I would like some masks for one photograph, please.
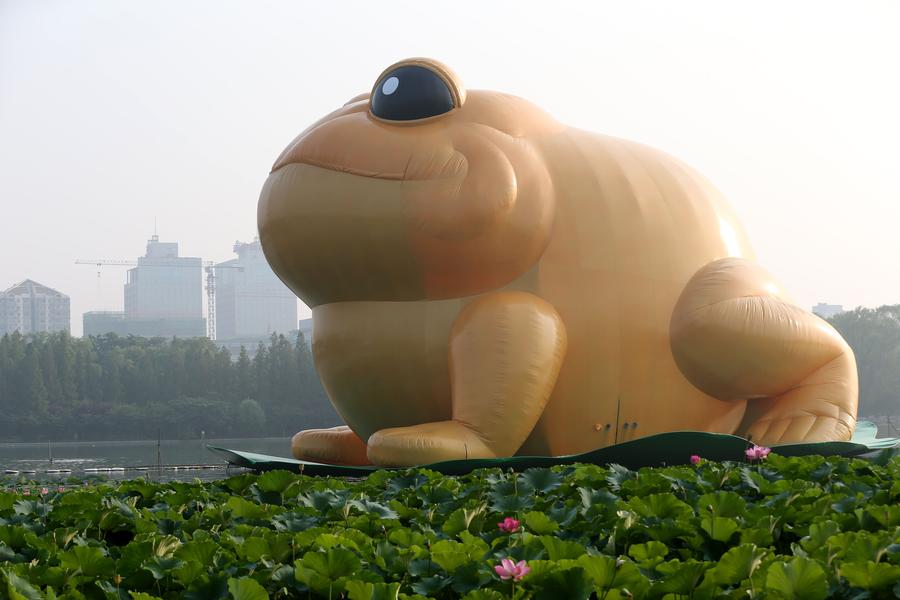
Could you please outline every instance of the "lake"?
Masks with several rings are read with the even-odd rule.
[[[206,480],[218,479],[242,472],[244,469],[226,468],[225,460],[207,449],[206,444],[285,457],[290,457],[290,438],[271,438],[211,439],[199,440],[163,440],[158,444],[156,440],[122,441],[48,443],[0,443],[0,474],[9,477],[21,476],[38,480],[51,480],[73,477],[98,476],[116,478],[148,477],[156,481],[176,480],[191,481],[195,478]],[[167,468],[158,470],[157,454],[161,465]]]

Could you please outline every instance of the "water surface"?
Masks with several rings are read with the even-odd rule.
[[[239,469],[227,469],[225,460],[207,449],[206,444],[278,456],[290,456],[290,438],[274,438],[256,438],[181,440],[158,440],[46,443],[0,443],[0,475],[19,476],[40,480],[64,479],[68,477],[99,476],[117,478],[148,477],[154,480],[191,480],[198,478],[205,480],[222,478],[243,471]]]

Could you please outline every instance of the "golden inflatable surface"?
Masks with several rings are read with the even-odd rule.
[[[415,465],[460,458],[574,454],[664,431],[693,430],[741,434],[761,444],[849,439],[855,427],[858,395],[855,360],[846,342],[824,321],[792,304],[772,277],[756,263],[744,232],[720,193],[691,167],[652,147],[566,127],[524,99],[495,92],[465,89],[450,68],[430,59],[412,59],[391,66],[377,78],[372,94],[361,95],[302,132],[278,158],[262,190],[258,211],[259,236],[274,272],[314,311],[313,351],[321,381],[347,427],[299,432],[291,445],[296,458],[343,464]]]

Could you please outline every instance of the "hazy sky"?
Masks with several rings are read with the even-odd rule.
[[[780,277],[799,304],[808,307],[818,301],[871,307],[900,300],[900,2],[486,2],[110,1],[0,0],[0,289],[29,277],[72,296],[72,333],[79,334],[84,310],[121,309],[124,269],[75,266],[75,258],[133,258],[142,254],[157,217],[162,240],[180,242],[182,254],[217,260],[230,259],[232,242],[255,236],[257,195],[275,157],[302,128],[358,93],[368,91],[383,68],[402,58],[422,55],[440,59],[456,70],[468,87],[496,89],[527,97],[567,124],[637,140],[664,149],[693,165],[724,191],[746,226],[761,262]]]

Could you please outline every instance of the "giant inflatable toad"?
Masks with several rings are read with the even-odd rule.
[[[451,459],[578,453],[660,432],[686,430],[735,433],[764,444],[850,439],[857,418],[857,373],[851,348],[827,323],[792,304],[768,272],[757,264],[740,224],[718,191],[690,167],[653,147],[566,127],[524,99],[496,92],[466,90],[451,70],[432,59],[408,59],[392,65],[377,78],[372,93],[359,96],[302,132],[277,159],[262,191],[258,209],[259,234],[267,259],[280,278],[313,310],[313,353],[323,385],[346,426],[299,432],[292,441],[296,458],[340,464],[416,465]]]

